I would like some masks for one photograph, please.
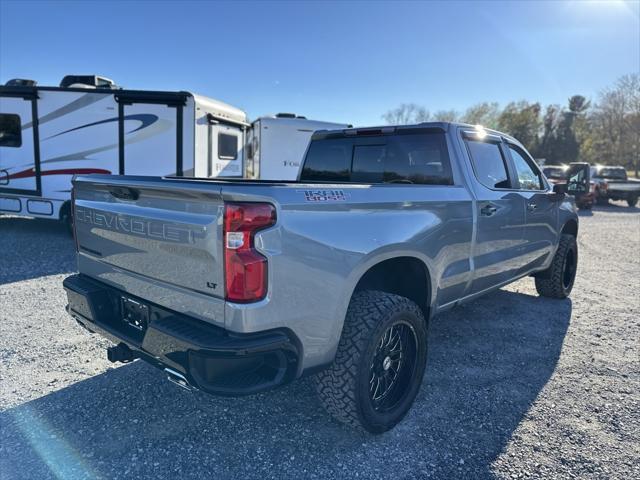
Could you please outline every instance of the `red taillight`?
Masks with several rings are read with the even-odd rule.
[[[275,224],[276,218],[275,208],[271,204],[263,203],[225,203],[224,226],[225,281],[226,289],[226,299],[233,302],[245,303],[261,300],[267,293],[268,274],[267,259],[254,248],[254,233]]]

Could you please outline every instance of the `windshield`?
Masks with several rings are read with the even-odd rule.
[[[627,178],[626,171],[622,168],[615,167],[611,168],[603,168],[597,169],[594,176],[600,178],[611,179],[626,180]]]

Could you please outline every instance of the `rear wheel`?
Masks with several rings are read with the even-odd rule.
[[[629,207],[635,207],[638,201],[638,196],[631,196],[627,198],[627,202]]]
[[[561,299],[568,297],[573,287],[577,270],[578,254],[576,239],[573,235],[562,234],[559,245],[550,267],[546,270],[535,277],[535,283],[537,292],[542,296]]]
[[[340,421],[366,430],[372,433],[381,433],[392,428],[404,417],[412,405],[421,385],[426,363],[426,324],[421,310],[415,303],[405,297],[378,291],[363,291],[355,294],[349,306],[343,331],[333,365],[316,375],[316,384],[320,399],[326,410]]]

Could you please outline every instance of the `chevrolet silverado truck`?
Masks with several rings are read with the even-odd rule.
[[[640,181],[629,180],[625,168],[620,166],[597,166],[592,168],[591,175],[595,184],[595,190],[596,202],[601,205],[608,205],[609,199],[616,200],[625,200],[629,207],[635,207],[640,196]]]
[[[539,295],[559,299],[567,297],[573,288],[578,259],[578,218],[570,190],[588,189],[588,171],[575,170],[568,183],[552,187],[521,143],[508,135],[464,124],[428,123],[418,125],[314,132],[297,181],[289,182],[92,175],[74,177],[73,214],[79,273],[64,279],[69,313],[84,327],[115,342],[108,350],[109,360],[127,362],[139,358],[163,370],[179,386],[221,395],[253,394],[312,374],[325,410],[343,422],[378,434],[391,428],[408,412],[421,386],[427,358],[427,324],[433,316],[521,278],[533,275]]]

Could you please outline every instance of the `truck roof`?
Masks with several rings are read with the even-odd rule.
[[[497,135],[504,137],[516,144],[522,146],[518,140],[511,136],[505,133],[483,127],[479,125],[473,125],[462,122],[423,122],[418,124],[396,125],[390,125],[367,127],[359,127],[336,130],[318,130],[312,135],[312,140],[328,138],[335,138],[354,135],[365,135],[388,134],[399,132],[428,131],[435,131],[448,132],[450,129],[459,127],[471,129],[476,129],[480,128],[488,134]]]

